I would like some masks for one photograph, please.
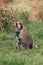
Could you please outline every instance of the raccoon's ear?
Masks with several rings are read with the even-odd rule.
[[[13,23],[16,28],[17,26],[17,22],[15,22]]]

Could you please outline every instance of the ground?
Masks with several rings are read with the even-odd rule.
[[[23,51],[17,50],[15,49],[15,45],[17,41],[15,36],[11,33],[8,33],[10,34],[3,32],[5,33],[0,32],[0,65],[43,65],[43,22],[39,22],[33,21],[35,22],[32,22],[28,23],[30,22],[25,22],[24,24],[28,31],[28,33],[29,31],[32,36],[34,44],[37,44],[38,45],[38,49],[29,49],[24,51],[23,49]]]

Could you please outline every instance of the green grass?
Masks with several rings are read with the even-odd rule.
[[[38,49],[33,49],[29,50],[31,49],[23,51],[17,50],[15,49],[15,45],[17,42],[16,37],[14,35],[10,33],[11,34],[1,33],[0,31],[0,65],[43,65],[43,22],[30,22],[32,23],[25,22],[24,24],[25,26],[32,36],[34,44],[37,44],[38,45]]]

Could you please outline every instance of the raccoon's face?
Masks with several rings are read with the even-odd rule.
[[[23,24],[20,22],[14,22],[14,26],[19,30],[21,30],[23,28]]]

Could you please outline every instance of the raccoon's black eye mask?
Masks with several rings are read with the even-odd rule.
[[[20,31],[23,27],[22,23],[19,23],[20,27]],[[18,23],[16,23],[16,27],[18,28]]]
[[[16,22],[16,27],[18,27],[18,24]]]
[[[24,28],[23,27],[22,23],[18,23],[20,24],[20,29]]]

